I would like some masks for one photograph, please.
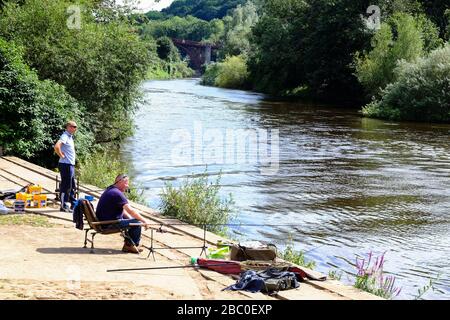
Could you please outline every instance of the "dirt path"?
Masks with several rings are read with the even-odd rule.
[[[145,259],[146,255],[125,254],[121,252],[122,239],[119,235],[97,236],[95,253],[91,254],[89,249],[82,248],[83,232],[76,230],[72,224],[63,224],[55,219],[51,228],[14,225],[0,225],[0,254],[1,258],[0,279],[0,299],[248,299],[238,292],[221,291],[224,286],[217,282],[205,279],[200,272],[190,269],[174,269],[118,272],[106,272],[107,269],[152,267],[182,265],[188,261],[171,260],[158,254],[156,256],[157,262]],[[235,282],[230,278],[230,284]],[[261,294],[260,298],[267,298]]]
[[[166,248],[155,250],[156,263],[152,258],[146,260],[147,252],[139,255],[121,253],[123,240],[118,234],[110,235],[96,235],[95,240],[95,254],[90,254],[90,250],[82,247],[85,233],[74,228],[71,214],[63,213],[51,206],[43,209],[28,209],[26,225],[0,224],[0,299],[184,299],[188,300],[205,299],[250,299],[255,300],[276,299],[260,293],[221,291],[225,287],[235,283],[232,278],[209,270],[192,268],[115,272],[106,272],[109,269],[161,267],[186,265],[191,257],[198,257],[204,244],[204,231],[200,228],[189,225],[180,225],[178,220],[163,217],[152,209],[133,203],[147,218],[156,223],[158,227],[164,225],[164,233],[154,232],[153,236],[155,248]],[[0,157],[0,190],[17,189],[29,182],[41,184],[47,191],[55,190],[55,173],[14,157]],[[352,299],[356,300],[380,298],[333,280],[324,281],[307,281],[302,283],[300,288],[279,292],[276,298],[294,300],[306,299],[329,300]],[[206,236],[207,246],[215,244],[221,238],[207,231]],[[151,230],[143,231],[142,243],[149,246],[152,237]],[[55,225],[49,228],[45,222],[33,223],[33,216],[48,219]],[[92,186],[82,186],[86,189],[99,189]],[[180,247],[189,247],[193,249],[184,249]]]

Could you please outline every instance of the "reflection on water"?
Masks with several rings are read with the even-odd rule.
[[[182,130],[195,136],[195,126],[200,124],[203,131],[215,129],[225,137],[226,130],[279,130],[279,169],[276,175],[262,175],[259,163],[208,163],[207,171],[213,178],[222,171],[223,194],[232,193],[239,210],[238,222],[268,225],[264,227],[232,227],[236,238],[276,242],[281,249],[291,236],[298,250],[306,251],[306,257],[317,262],[317,270],[327,274],[329,269],[338,268],[346,272],[341,280],[349,283],[355,271],[354,263],[356,256],[364,256],[370,251],[379,254],[386,252],[385,270],[397,277],[397,284],[403,288],[399,298],[410,299],[418,294],[418,289],[429,283],[427,277],[439,278],[435,285],[436,290],[427,292],[425,299],[450,299],[450,166],[450,126],[389,122],[362,118],[356,110],[307,105],[289,102],[272,101],[256,93],[199,86],[197,80],[147,81],[143,86],[146,100],[136,115],[136,133],[122,145],[122,157],[133,164],[135,180],[146,188],[146,195],[151,206],[158,207],[158,193],[168,180],[177,185],[183,178],[204,172],[205,166],[194,162],[185,165],[173,164],[174,134]],[[223,138],[224,148],[231,142]],[[208,151],[208,143],[199,148]],[[193,146],[191,153],[200,152]]]

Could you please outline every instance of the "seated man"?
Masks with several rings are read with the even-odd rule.
[[[121,174],[116,177],[115,183],[105,190],[99,200],[96,211],[97,218],[101,221],[114,220],[121,220],[119,224],[120,227],[125,227],[132,223],[148,223],[138,212],[130,206],[124,194],[125,190],[127,190],[129,182],[128,176]],[[127,233],[134,243],[135,247],[127,238],[121,251],[136,253],[143,250],[139,245],[141,234],[141,226],[134,226],[129,229]],[[110,227],[118,226],[116,225],[111,225]]]

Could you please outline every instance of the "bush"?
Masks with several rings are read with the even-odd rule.
[[[177,190],[168,182],[160,196],[162,201],[160,208],[163,215],[174,217],[188,223],[203,225],[206,224],[207,230],[221,234],[225,234],[227,230],[226,225],[232,217],[234,211],[233,207],[234,203],[231,194],[225,199],[221,199],[219,195],[220,185],[220,175],[214,183],[208,183],[208,176],[206,172],[198,178],[186,179]]]
[[[402,62],[396,70],[397,81],[389,85],[383,92],[381,99],[373,102],[363,108],[363,114],[368,117],[381,118],[393,120],[406,120],[432,122],[450,122],[450,44],[447,44],[444,48],[438,49],[432,52],[428,57],[419,59],[417,62],[412,63]]]
[[[396,14],[387,22],[382,24],[380,29],[374,36],[372,40],[372,51],[362,56],[357,53],[355,59],[356,75],[368,94],[372,96],[378,96],[385,87],[395,79],[394,70],[399,60],[413,61],[422,55],[424,44],[422,34],[417,25],[413,16],[406,14]],[[395,40],[394,33],[396,34]]]
[[[300,251],[295,251],[293,246],[290,242],[286,247],[284,251],[278,253],[278,256],[282,259],[293,263],[299,266],[302,266],[310,269],[314,269],[315,267],[315,262],[313,261],[306,261],[304,254],[304,252]]]
[[[24,48],[24,61],[36,71],[40,79],[49,79],[65,87],[68,93],[86,108],[86,117],[89,121],[89,128],[94,132],[98,142],[119,140],[132,131],[131,114],[135,109],[136,101],[139,96],[139,86],[147,71],[151,52],[146,42],[141,41],[128,22],[119,15],[115,19],[113,10],[99,7],[99,1],[85,0],[81,1],[81,24],[79,29],[70,29],[67,25],[69,16],[67,10],[74,2],[69,0],[30,0],[19,4],[15,1],[7,1],[0,16],[0,36],[21,44]]]
[[[208,65],[207,65],[206,69],[203,75],[201,80],[201,84],[209,86],[215,86],[216,84],[216,78],[218,77],[220,70],[219,64],[217,63],[212,63]]]
[[[212,85],[224,88],[234,88],[238,89],[245,88],[247,83],[248,73],[247,69],[246,60],[241,56],[232,56],[227,58],[222,62],[216,63],[208,66],[205,72],[202,82],[203,84]]]

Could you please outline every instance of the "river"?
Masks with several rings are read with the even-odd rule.
[[[135,182],[145,187],[145,195],[151,207],[158,208],[159,194],[166,181],[178,186],[184,178],[195,176],[207,170],[212,180],[221,172],[222,196],[232,192],[238,211],[236,222],[265,225],[231,227],[232,237],[242,240],[258,240],[277,244],[279,249],[283,249],[291,237],[296,249],[306,252],[305,257],[316,262],[316,270],[328,274],[329,270],[343,270],[342,283],[353,284],[356,257],[366,257],[370,251],[376,256],[385,253],[385,272],[396,277],[396,286],[403,288],[397,299],[414,299],[430,279],[434,279],[434,290],[430,289],[423,295],[423,299],[450,299],[450,125],[437,125],[383,121],[363,118],[356,109],[309,105],[293,102],[276,101],[258,93],[200,86],[197,78],[165,81],[147,81],[142,86],[145,99],[135,117],[136,133],[122,144],[121,153],[124,160],[132,164],[133,172],[129,172]],[[267,133],[267,142],[261,149],[252,149],[249,142],[243,150],[233,137],[242,133],[264,142]],[[265,148],[270,151],[265,158],[259,152]]]

